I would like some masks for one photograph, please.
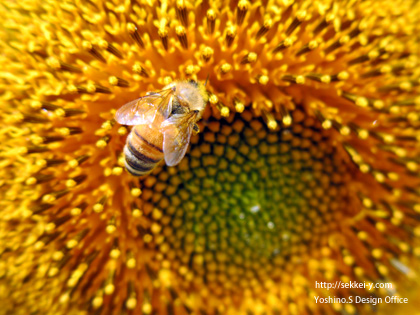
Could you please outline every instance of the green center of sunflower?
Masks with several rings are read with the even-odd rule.
[[[308,258],[311,252],[322,247],[337,230],[337,223],[343,215],[348,191],[345,182],[350,179],[348,169],[341,156],[334,148],[328,130],[323,130],[316,120],[302,116],[292,127],[284,126],[275,131],[269,130],[264,122],[253,118],[246,112],[240,116],[236,116],[232,122],[214,121],[205,122],[205,130],[192,140],[191,151],[176,168],[163,167],[155,172],[157,180],[152,184],[145,182],[143,186],[149,186],[154,194],[144,193],[143,197],[156,208],[163,212],[160,221],[164,240],[159,246],[165,260],[170,261],[170,266],[187,279],[204,281],[215,291],[239,284],[243,287],[252,287],[267,280],[280,277],[282,271],[295,268]]]

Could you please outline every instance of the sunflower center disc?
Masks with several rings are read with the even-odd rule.
[[[163,230],[164,240],[160,246],[163,258],[180,276],[197,284],[205,281],[215,294],[224,294],[236,285],[255,291],[266,282],[281,277],[290,270],[301,268],[303,273],[307,272],[307,260],[314,255],[318,255],[321,248],[337,230],[339,221],[346,213],[348,191],[345,184],[350,178],[348,169],[341,155],[336,152],[328,135],[328,130],[323,130],[312,118],[306,118],[292,128],[284,127],[277,131],[270,131],[261,120],[248,121],[239,115],[230,125],[214,121],[198,137],[181,164],[174,168],[163,167],[159,172],[155,187],[161,187],[163,193],[149,201],[163,212]]]

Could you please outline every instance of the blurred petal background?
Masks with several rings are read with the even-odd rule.
[[[420,241],[419,112],[420,102],[419,32],[420,4],[416,1],[159,1],[28,1],[0,2],[0,149],[0,314],[328,314],[413,313],[417,306]],[[207,80],[209,103],[200,124],[201,133],[192,137],[191,147],[178,167],[161,165],[145,178],[133,178],[124,169],[122,150],[129,130],[114,121],[115,110],[125,103],[180,79]],[[359,297],[401,296],[410,300],[404,305],[339,303],[316,304],[314,297]],[[316,282],[392,283],[392,289],[324,289],[315,287]]]

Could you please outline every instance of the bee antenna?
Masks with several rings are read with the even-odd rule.
[[[209,79],[209,75],[208,73],[204,86],[206,86]]]

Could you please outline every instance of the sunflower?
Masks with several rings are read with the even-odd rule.
[[[394,296],[409,297],[408,307],[413,307],[416,298],[408,292],[418,292],[420,188],[419,168],[420,48],[420,7],[417,1],[210,1],[26,1],[3,1],[0,5],[0,63],[0,114],[0,301],[2,314],[258,314],[352,313],[389,312],[392,306],[341,302],[317,303],[315,297],[346,299],[354,295],[363,298]],[[117,109],[128,102],[177,80],[205,81],[209,100],[200,125],[201,133],[193,136],[186,156],[175,168],[160,164],[150,175],[138,179],[124,170],[123,148],[129,129],[113,120]],[[366,287],[321,288],[316,284],[321,283],[364,283]],[[366,289],[370,284],[381,284],[382,288]]]

